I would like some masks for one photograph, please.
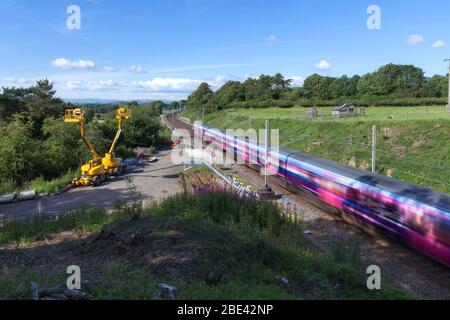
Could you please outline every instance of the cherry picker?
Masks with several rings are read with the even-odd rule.
[[[122,124],[123,120],[129,120],[131,117],[131,111],[129,108],[121,107],[116,110],[116,118],[118,121],[118,129],[114,139],[109,150],[102,159],[102,163],[108,175],[118,175],[122,174],[124,170],[124,166],[122,158],[116,158],[114,150],[117,144],[119,139],[122,132]]]
[[[77,123],[80,125],[80,129],[81,137],[84,143],[90,151],[92,153],[93,159],[87,163],[81,166],[81,176],[72,182],[74,186],[87,186],[91,185],[96,186],[100,185],[107,177],[107,171],[102,163],[102,159],[93,146],[85,136],[85,115],[83,110],[79,108],[75,109],[69,109],[65,111],[64,122],[69,123]]]

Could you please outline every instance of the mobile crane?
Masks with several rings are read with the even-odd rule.
[[[102,163],[106,171],[110,175],[118,175],[122,174],[124,170],[124,166],[122,158],[116,158],[114,151],[119,139],[122,132],[122,124],[123,120],[129,120],[131,117],[131,109],[123,107],[119,107],[116,112],[116,118],[118,121],[118,129],[114,139],[109,150],[102,159]]]
[[[93,155],[93,159],[87,163],[81,166],[81,177],[73,180],[73,186],[88,186],[90,185],[97,186],[107,178],[107,172],[104,167],[102,163],[102,159],[93,146],[85,136],[85,115],[83,110],[79,108],[76,109],[69,109],[65,111],[64,122],[69,123],[77,123],[80,125],[80,129],[81,137],[84,143]]]

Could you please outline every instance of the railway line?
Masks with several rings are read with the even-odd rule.
[[[299,210],[298,214],[304,214],[307,210],[309,223],[312,228],[313,235],[307,235],[313,242],[322,244],[322,248],[328,249],[327,243],[344,240],[350,237],[357,237],[362,244],[361,249],[364,255],[363,260],[368,263],[380,265],[398,285],[410,291],[422,295],[427,298],[450,299],[450,272],[449,268],[371,228],[347,219],[341,215],[331,213],[318,203],[306,196],[290,190],[276,177],[271,177],[269,180],[273,189],[278,193],[282,193],[293,200]],[[259,173],[247,166],[234,164],[233,169],[258,186],[263,186],[264,180]],[[167,116],[163,119],[173,129],[184,129],[193,132],[191,126],[177,117]],[[314,221],[322,221],[327,220],[325,229],[320,231],[314,229]],[[325,240],[315,235],[321,233]],[[322,226],[316,228],[321,230]]]

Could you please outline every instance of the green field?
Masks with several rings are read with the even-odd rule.
[[[418,120],[437,120],[446,119],[450,120],[450,113],[446,107],[439,106],[425,107],[378,107],[366,108],[366,116],[338,119],[332,119],[331,115],[333,107],[324,107],[318,108],[318,117],[316,121],[342,121],[346,122],[363,121],[380,121],[387,120],[391,121]],[[227,111],[225,115],[234,116],[249,117],[253,119],[279,119],[306,120],[308,108],[296,107],[292,108],[274,108],[252,109],[240,109]]]
[[[265,119],[269,119],[271,129],[280,129],[280,144],[292,149],[310,153],[314,155],[371,171],[371,135],[372,125],[376,125],[378,129],[377,160],[377,172],[397,179],[431,188],[440,191],[450,193],[450,147],[449,143],[450,135],[450,114],[444,107],[392,107],[390,108],[366,108],[366,117],[359,117],[343,119],[331,119],[331,108],[319,108],[319,119],[310,121],[306,120],[307,109],[301,108],[282,109],[278,108],[233,110],[205,115],[205,121],[212,126],[222,128],[240,128],[247,129],[250,125],[256,129],[263,128]],[[197,115],[188,113],[184,115],[196,120]]]

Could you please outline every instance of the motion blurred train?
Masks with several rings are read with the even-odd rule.
[[[295,152],[281,147],[278,151],[269,151],[267,163],[268,170],[279,178],[280,182],[287,188],[294,192],[302,194],[319,206],[326,210],[339,215],[348,221],[365,227],[369,227],[398,240],[445,265],[450,268],[450,195],[423,188],[380,175],[371,173],[299,152]],[[233,153],[235,158],[241,158],[249,167],[260,168],[265,166],[265,150],[256,144],[251,143],[247,137],[228,136],[225,132],[211,127],[194,124],[193,129],[196,134],[201,135],[202,139],[229,153]]]

